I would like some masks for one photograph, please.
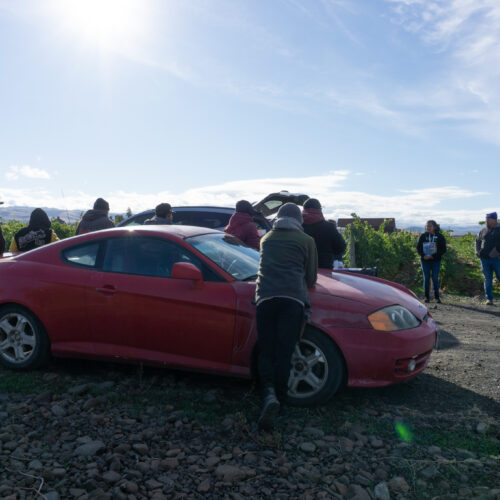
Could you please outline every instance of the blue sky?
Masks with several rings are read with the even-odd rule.
[[[500,156],[500,3],[496,0],[272,0],[264,2],[229,0],[84,0],[0,1],[0,197],[6,204],[87,209],[99,195],[109,200],[113,212],[151,208],[158,203],[233,205],[241,197],[255,202],[269,192],[285,189],[319,197],[328,216],[395,216],[400,225],[421,224],[430,217],[444,224],[474,224],[490,210],[500,210],[498,177]]]

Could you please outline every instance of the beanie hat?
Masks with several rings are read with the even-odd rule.
[[[306,209],[316,209],[321,210],[321,208],[322,208],[320,203],[317,199],[313,198],[308,198],[303,205],[303,208]]]
[[[98,198],[94,203],[93,209],[96,210],[100,210],[109,211],[109,203],[105,200],[102,198]]]
[[[236,203],[235,211],[241,213],[245,213],[250,215],[254,215],[257,213],[249,201],[245,200],[241,200]]]
[[[277,214],[277,218],[290,217],[296,219],[301,225],[303,222],[303,220],[300,208],[296,204],[292,203],[286,203],[280,207]]]
[[[496,220],[498,219],[497,214],[497,212],[486,213],[486,218],[488,218]]]

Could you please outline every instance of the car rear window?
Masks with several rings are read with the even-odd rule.
[[[99,242],[93,242],[87,244],[81,245],[74,247],[66,248],[62,253],[63,257],[67,262],[81,266],[86,267],[95,267],[96,265],[97,257],[99,249]]]
[[[227,225],[232,214],[220,212],[198,211],[176,211],[173,215],[173,223],[177,225],[186,225],[216,229],[222,228]]]

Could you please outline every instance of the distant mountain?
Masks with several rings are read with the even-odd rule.
[[[7,221],[13,219],[27,223],[29,220],[31,212],[37,207],[18,206],[10,207],[0,207],[0,216],[2,220]],[[70,223],[75,222],[79,220],[83,211],[77,210],[64,210],[55,208],[41,207],[47,214],[49,218],[58,217],[63,220]]]
[[[18,206],[8,207],[0,206],[0,220],[6,221],[14,219],[27,223],[29,220],[31,212],[37,207]],[[49,218],[58,217],[66,222],[71,223],[79,221],[81,217],[86,210],[65,210],[56,208],[41,207],[47,214]],[[110,213],[110,217],[115,215],[118,213]]]
[[[20,206],[8,207],[4,207],[0,205],[0,220],[7,221],[13,219],[27,223],[31,213],[35,207]],[[57,208],[40,207],[44,209],[50,218],[57,217],[69,223],[79,221],[82,214],[87,210],[65,210]],[[453,235],[461,235],[466,234],[469,232],[476,234],[480,230],[481,226],[477,225],[466,225],[462,226],[456,225],[442,225],[442,228],[447,230],[449,229],[453,230]],[[401,226],[397,225],[398,229],[405,229],[417,232],[423,232],[423,227],[420,225]],[[109,214],[113,216],[118,214],[125,215],[117,212]]]
[[[478,225],[466,225],[462,226],[456,225],[440,226],[444,230],[449,230],[453,231],[453,235],[457,236],[462,235],[469,233],[475,234],[479,232],[482,226]],[[424,231],[423,226],[407,226],[405,227],[401,227],[398,229],[404,229],[420,233]]]

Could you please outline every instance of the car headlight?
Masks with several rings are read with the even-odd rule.
[[[417,327],[421,322],[407,309],[399,305],[393,305],[379,310],[369,315],[368,319],[373,328],[380,331],[394,331],[410,329]]]

